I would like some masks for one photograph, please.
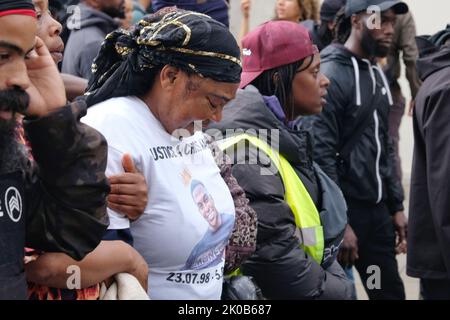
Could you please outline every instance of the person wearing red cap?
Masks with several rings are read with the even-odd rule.
[[[63,252],[75,259],[80,260],[98,245],[108,225],[105,201],[109,187],[104,172],[106,165],[106,141],[98,132],[78,121],[86,109],[84,102],[77,102],[63,107],[67,102],[62,80],[48,50],[41,39],[36,37],[37,26],[36,14],[31,0],[0,1],[0,219],[0,299],[26,299],[26,285],[23,261],[24,257],[23,248],[29,246],[46,251]],[[32,147],[35,162],[31,164],[23,147],[16,139],[16,113],[25,114],[25,131]]]
[[[336,261],[336,256],[346,223],[346,209],[345,202],[338,187],[312,161],[311,141],[308,133],[295,126],[296,117],[320,113],[324,105],[329,81],[320,71],[320,58],[317,47],[312,43],[307,29],[297,23],[285,21],[270,21],[257,28],[243,39],[243,71],[239,90],[235,99],[224,107],[222,121],[211,125],[208,132],[218,137],[231,131],[236,132],[230,139],[241,138],[240,132],[246,132],[249,147],[234,154],[232,172],[245,191],[258,218],[258,243],[256,251],[240,269],[244,275],[253,276],[267,299],[350,299],[351,287],[342,269]],[[277,165],[269,153],[277,153],[288,161],[291,172],[290,178],[296,181],[295,194],[304,196],[316,212],[328,212],[324,218],[336,217],[333,244],[325,239],[324,254],[319,259],[299,244],[307,245],[308,230],[297,225],[297,207],[289,200],[287,194],[291,188],[281,170],[274,169]],[[270,152],[262,145],[258,145],[265,135],[268,141]],[[225,151],[233,152],[234,148],[227,146]],[[325,238],[331,233],[324,232]],[[300,212],[300,220],[305,212]],[[221,142],[227,144],[228,138]]]

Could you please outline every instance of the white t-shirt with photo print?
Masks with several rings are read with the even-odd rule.
[[[123,229],[131,227],[135,247],[149,264],[148,292],[150,299],[220,299],[224,264],[224,251],[234,225],[235,208],[230,192],[222,178],[206,141],[204,134],[200,132],[180,140],[169,134],[155,117],[145,103],[137,97],[121,97],[107,100],[90,108],[87,115],[82,121],[100,131],[108,140],[108,156],[107,175],[123,173],[122,162],[122,154],[129,153],[132,157],[136,166],[144,175],[149,189],[147,206],[143,215],[136,222],[131,222],[123,215],[108,209],[110,220],[110,229]],[[210,224],[214,218],[219,219],[220,228],[213,228]]]

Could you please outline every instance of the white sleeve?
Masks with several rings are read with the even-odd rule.
[[[122,158],[125,153],[111,146],[108,146],[108,156],[106,172],[107,177],[114,175],[118,175],[124,173],[124,170],[122,164]],[[108,228],[109,230],[113,229],[125,229],[130,228],[130,222],[127,216],[123,214],[117,212],[107,207],[108,217],[109,215],[110,224]]]

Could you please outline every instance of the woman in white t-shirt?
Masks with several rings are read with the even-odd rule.
[[[144,174],[149,189],[148,204],[142,216],[134,222],[118,212],[109,209],[110,229],[131,231],[135,247],[149,265],[149,296],[153,299],[220,299],[224,272],[233,270],[255,249],[256,223],[254,211],[250,208],[243,192],[232,176],[228,167],[218,161],[223,159],[221,154],[214,151],[212,140],[200,130],[211,121],[220,121],[223,106],[234,98],[240,81],[241,68],[237,43],[226,27],[205,15],[171,8],[144,18],[130,31],[119,30],[108,35],[93,66],[95,72],[90,81],[86,101],[91,107],[83,121],[97,129],[106,137],[109,147],[107,175],[116,174],[121,171],[121,158],[126,152],[131,155],[138,170]],[[127,188],[119,184],[116,188]],[[225,256],[230,263],[225,264]]]

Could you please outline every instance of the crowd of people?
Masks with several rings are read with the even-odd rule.
[[[450,130],[447,125],[450,114],[450,25],[432,36],[416,37],[415,22],[407,4],[401,1],[367,0],[277,0],[274,18],[250,31],[251,0],[241,0],[242,24],[237,40],[229,30],[229,2],[224,0],[80,0],[1,0],[0,11],[0,299],[61,300],[132,299],[220,300],[233,298],[355,300],[354,266],[370,299],[405,300],[405,291],[395,255],[407,254],[407,275],[420,278],[422,299],[450,299],[450,183]],[[412,97],[408,110],[413,115],[415,144],[408,219],[405,213],[399,150],[399,128],[407,103],[399,86],[402,56]],[[382,272],[374,285],[368,270],[374,265]],[[237,278],[248,281],[229,291]]]

